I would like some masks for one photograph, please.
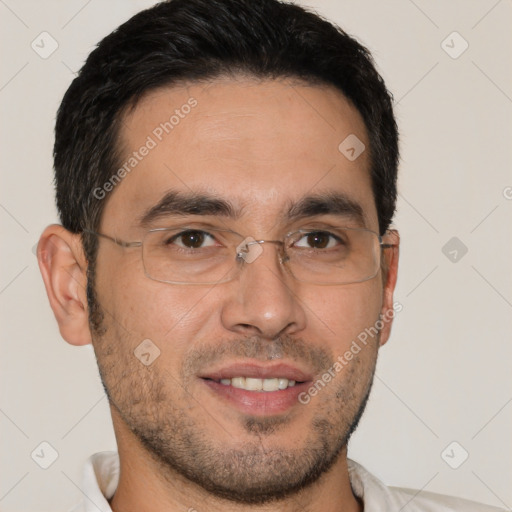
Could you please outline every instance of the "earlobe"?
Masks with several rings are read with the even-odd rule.
[[[50,304],[58,323],[61,335],[69,343],[75,345],[85,345],[91,343],[91,339],[88,321],[88,313],[86,291],[87,278],[86,274],[87,264],[81,244],[80,236],[70,232],[60,225],[50,225],[43,232],[38,243],[37,254],[39,266],[44,282]]]
[[[385,258],[385,275],[383,293],[383,304],[381,312],[381,320],[384,325],[380,333],[380,346],[384,345],[389,338],[393,319],[396,313],[393,299],[395,287],[397,281],[400,239],[398,231],[394,230],[390,230],[386,235],[386,240],[387,248],[383,250],[383,258]]]

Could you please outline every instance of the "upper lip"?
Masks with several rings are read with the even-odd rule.
[[[246,362],[242,363],[233,363],[218,369],[202,372],[198,377],[205,378],[214,380],[229,379],[237,377],[245,377],[265,379],[272,378],[285,378],[299,382],[303,382],[312,380],[311,374],[289,364],[284,363],[270,364],[266,364],[251,362]]]

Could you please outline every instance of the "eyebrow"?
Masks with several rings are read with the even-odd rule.
[[[290,205],[286,217],[290,221],[299,220],[306,217],[311,217],[319,215],[334,215],[349,218],[361,225],[365,225],[365,217],[363,209],[359,203],[342,193],[336,192],[326,192],[326,193],[314,195],[309,195],[302,198],[297,202]]]
[[[200,193],[171,191],[164,195],[160,201],[155,205],[147,210],[139,217],[138,222],[141,227],[147,227],[157,220],[161,218],[174,215],[179,216],[193,215],[202,216],[208,215],[213,216],[222,216],[237,219],[241,214],[241,210],[236,208],[229,202],[220,198]]]
[[[170,191],[165,194],[157,204],[147,210],[138,218],[138,222],[141,227],[148,227],[157,220],[171,216],[186,216],[190,215],[205,216],[217,216],[230,218],[236,220],[242,215],[243,209],[235,206],[230,202],[218,197],[201,193],[174,191]],[[307,195],[294,202],[290,203],[284,215],[284,219],[289,222],[320,215],[334,215],[352,219],[360,225],[364,225],[364,212],[360,204],[342,193],[336,192],[328,192],[320,194]]]

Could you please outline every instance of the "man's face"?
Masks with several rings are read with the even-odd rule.
[[[96,267],[95,291],[104,315],[104,334],[93,333],[93,342],[103,382],[108,392],[121,452],[144,447],[165,476],[177,471],[213,493],[243,502],[258,502],[295,490],[319,477],[334,465],[363,409],[371,384],[380,340],[373,336],[350,362],[305,405],[296,398],[324,375],[364,329],[374,326],[384,308],[388,308],[381,271],[375,278],[357,284],[325,286],[296,281],[280,263],[277,244],[261,244],[263,251],[252,263],[245,263],[235,279],[218,285],[164,284],[145,276],[140,247],[123,248],[101,238]],[[147,229],[179,225],[227,228],[258,240],[278,240],[291,231],[312,226],[364,227],[378,232],[378,220],[371,188],[368,150],[351,162],[338,149],[340,142],[353,133],[369,148],[365,126],[358,112],[334,88],[299,85],[284,81],[220,80],[181,88],[165,88],[147,95],[123,120],[120,144],[123,163],[151,138],[156,143],[108,197],[99,232],[126,241],[141,241]],[[177,213],[162,211],[145,226],[140,226],[139,219],[169,192],[183,195],[200,194],[229,202],[237,216],[201,209]],[[362,217],[337,211],[312,210],[299,217],[288,218],[289,207],[310,196],[320,198],[336,193],[361,208]],[[275,391],[254,391],[237,388],[226,379],[239,377],[288,379],[288,388]],[[133,352],[148,338],[146,353],[159,356],[147,367]],[[156,129],[179,109],[180,116],[169,133]],[[192,98],[198,103],[191,108],[180,108]]]

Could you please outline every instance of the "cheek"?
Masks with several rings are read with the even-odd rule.
[[[362,283],[336,287],[324,287],[319,294],[317,291],[304,296],[305,309],[308,315],[308,327],[311,332],[321,332],[324,340],[332,340],[333,347],[337,353],[347,346],[363,332],[374,325],[379,318],[382,302],[382,287],[379,280],[375,279]]]
[[[165,359],[171,358],[176,359],[188,347],[202,329],[211,328],[211,320],[214,316],[215,309],[211,304],[213,295],[208,287],[184,287],[157,282],[146,277],[139,254],[129,258],[113,260],[98,267],[97,278],[97,289],[101,304],[106,311],[105,317],[108,326],[113,323],[112,318],[115,318],[119,328],[116,332],[124,338],[129,338],[135,346],[143,340],[150,339],[160,348]],[[172,344],[172,351],[164,350]]]

